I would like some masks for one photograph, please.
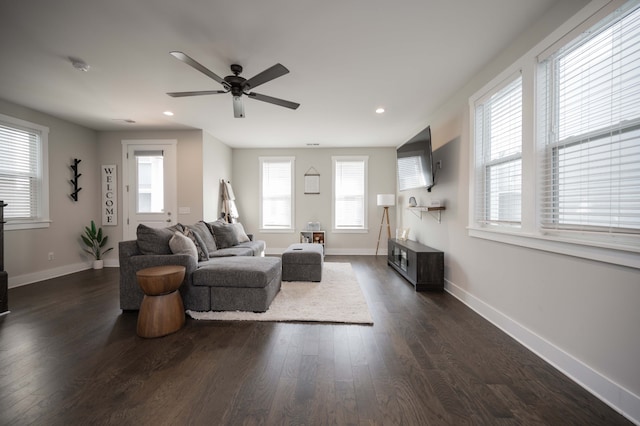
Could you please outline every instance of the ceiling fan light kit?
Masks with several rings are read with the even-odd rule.
[[[234,118],[245,118],[244,106],[242,96],[243,94],[250,98],[295,110],[301,105],[293,102],[253,92],[251,92],[251,89],[289,73],[288,69],[279,63],[261,72],[248,80],[240,76],[243,70],[242,66],[238,64],[232,64],[230,68],[233,74],[222,78],[217,75],[207,68],[182,52],[174,51],[169,54],[211,78],[223,86],[224,90],[215,90],[180,92],[167,92],[168,95],[174,97],[184,97],[227,93],[231,92],[233,99]]]

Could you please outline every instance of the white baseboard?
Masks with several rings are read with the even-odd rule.
[[[459,287],[449,280],[445,280],[445,290],[483,317],[533,352],[625,417],[636,424],[640,425],[640,397],[610,380],[567,352],[556,346],[501,312]]]
[[[62,276],[92,268],[92,261],[84,262],[66,265],[56,268],[48,269],[31,273],[15,276],[9,275],[8,284],[8,288],[13,288],[34,283],[45,280]],[[118,267],[119,265],[118,259],[111,259],[104,262],[105,267]]]
[[[361,249],[363,248],[355,249],[342,249],[338,248],[336,249],[327,249],[325,255],[359,255],[376,256],[376,249]],[[377,255],[387,257],[387,248],[383,249],[385,250],[379,249]]]
[[[12,288],[30,284],[48,279],[54,278],[92,268],[92,260],[86,262],[78,263],[16,276],[9,276],[8,284],[8,288]],[[327,249],[325,255],[375,255],[375,249]],[[287,248],[267,248],[266,255],[281,255]],[[105,259],[104,263],[104,267],[119,267],[119,259],[114,258],[110,259]],[[380,249],[377,256],[387,256],[386,246],[384,250]]]
[[[364,249],[360,248],[352,249],[335,249],[327,248],[325,251],[325,255],[369,255],[373,256],[376,255],[375,249]],[[264,254],[271,255],[281,255],[288,248],[267,248]],[[386,257],[387,255],[387,249],[385,246],[385,250],[379,249],[377,255]]]

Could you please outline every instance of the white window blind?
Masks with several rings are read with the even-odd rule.
[[[495,90],[475,103],[475,143],[476,155],[475,222],[483,224],[518,225],[521,220],[522,156],[522,78],[519,72],[516,77],[511,79],[503,86]]]
[[[261,177],[260,181],[261,189],[260,191],[261,197],[260,203],[261,207],[261,229],[291,229],[293,226],[293,172],[294,158],[286,158],[260,158]]]
[[[629,3],[577,39],[557,51],[540,63],[539,70],[541,137],[542,151],[541,167],[540,226],[547,230],[573,230],[615,233],[640,233],[640,8],[637,1]]]
[[[29,123],[6,116],[0,116],[0,199],[9,205],[3,211],[9,230],[12,224],[26,224],[41,221],[48,221],[48,198],[45,171],[45,155],[47,128],[35,125],[31,128]]]
[[[365,158],[346,158],[334,157],[334,229],[366,229],[366,176],[367,162]]]

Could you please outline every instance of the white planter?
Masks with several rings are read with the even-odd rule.
[[[102,269],[104,266],[104,260],[94,260],[93,263],[93,269]]]

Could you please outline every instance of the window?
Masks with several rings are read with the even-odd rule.
[[[476,208],[475,221],[480,224],[488,224],[519,225],[521,220],[522,155],[522,78],[519,72],[517,77],[509,80],[505,86],[492,91],[486,96],[475,102],[475,108],[476,186]]]
[[[48,128],[11,117],[0,115],[0,199],[9,205],[3,210],[7,230],[48,227],[49,221],[48,182],[48,159],[47,150]]]
[[[136,213],[159,213],[163,212],[165,208],[164,197],[164,153],[161,151],[135,151],[135,160],[137,175],[137,200]]]
[[[608,17],[582,36],[558,50],[539,64],[542,112],[539,118],[542,123],[541,142],[543,155],[540,224],[544,230],[574,230],[610,233],[640,233],[640,48],[640,9],[636,6],[635,10],[622,10]]]
[[[335,231],[366,231],[367,227],[367,213],[366,209],[367,201],[367,173],[368,157],[332,157],[333,167],[333,227]]]
[[[294,157],[260,157],[260,228],[263,230],[284,230],[291,231],[293,227],[294,184],[293,180],[294,172]]]
[[[569,21],[579,25],[564,24],[469,99],[471,135],[469,235],[476,237],[627,266],[640,268],[640,111],[640,29],[640,0],[611,3],[598,10],[585,8]]]

